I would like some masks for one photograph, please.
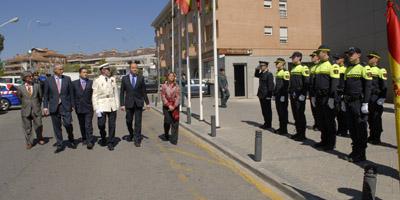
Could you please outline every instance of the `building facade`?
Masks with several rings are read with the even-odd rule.
[[[26,70],[33,71],[37,71],[42,74],[47,74],[52,72],[52,67],[56,64],[65,64],[67,60],[65,56],[56,52],[57,51],[50,50],[46,48],[43,49],[39,48],[32,48],[30,54],[22,55],[16,55],[13,59],[6,60],[6,64],[4,70],[5,75],[18,75],[22,72]]]
[[[375,51],[381,55],[382,57],[380,65],[386,68],[391,75],[388,59],[387,34],[386,29],[386,1],[370,0],[324,0],[322,3],[322,22],[323,42],[331,47],[334,53],[339,53],[343,52],[351,46],[359,47],[362,51],[363,59],[365,63],[367,60],[366,56],[369,51]],[[388,97],[389,102],[393,100],[392,79],[390,74],[388,77],[388,84],[389,88]],[[395,0],[396,4],[400,5],[400,0]]]
[[[274,73],[273,61],[278,57],[284,57],[289,63],[289,57],[293,51],[303,52],[305,62],[309,61],[308,55],[320,45],[322,40],[321,25],[321,0],[218,0],[216,12],[217,20],[217,45],[219,61],[219,68],[225,68],[232,97],[255,97],[259,82],[254,77],[254,69],[258,66],[258,61],[262,60],[270,62],[270,69]],[[174,36],[171,33],[172,25],[171,2],[166,0],[167,4],[151,25],[155,28],[155,42],[159,51],[160,67],[170,69],[172,64],[172,44],[175,47],[175,68],[177,69],[179,61],[178,51],[179,24],[182,28],[181,40],[182,44],[182,55],[181,60],[183,67],[183,72],[186,72],[186,40],[185,35],[186,21],[188,22],[190,66],[191,76],[198,77],[198,63],[197,56],[199,52],[197,48],[197,11],[193,10],[187,16],[175,15],[174,19],[175,31]],[[214,70],[213,59],[212,0],[203,0],[202,25],[202,49],[203,77],[209,81],[214,82],[212,74]],[[171,38],[174,37],[174,45]]]

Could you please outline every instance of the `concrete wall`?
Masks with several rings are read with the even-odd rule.
[[[363,52],[363,60],[366,61],[365,55],[372,50],[377,51],[382,57],[380,65],[387,68],[390,73],[390,68],[387,55],[388,54],[387,45],[386,20],[385,14],[386,10],[386,1],[382,0],[322,0],[322,39],[324,44],[326,44],[332,48],[334,52],[342,52],[351,46],[358,46]],[[393,97],[392,90],[392,85],[390,84],[388,95],[391,102]],[[391,84],[391,76],[389,75],[390,80],[388,80]],[[396,3],[400,3],[400,1],[396,0]]]

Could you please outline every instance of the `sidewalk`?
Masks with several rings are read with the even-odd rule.
[[[368,145],[367,156],[368,161],[358,165],[348,162],[340,158],[351,151],[350,138],[337,137],[336,150],[328,152],[320,151],[313,148],[313,144],[320,141],[320,133],[307,129],[307,141],[303,143],[295,142],[286,136],[282,136],[263,130],[263,160],[259,163],[254,162],[250,157],[254,152],[254,142],[255,132],[262,121],[262,117],[258,99],[233,99],[228,102],[228,108],[220,108],[220,127],[217,131],[217,138],[209,137],[210,129],[210,115],[214,114],[213,98],[204,98],[204,122],[198,121],[199,105],[198,98],[193,98],[192,103],[192,124],[188,125],[186,121],[187,115],[181,114],[181,124],[189,129],[200,137],[212,144],[269,182],[276,185],[296,198],[296,194],[308,199],[359,199],[362,191],[363,171],[363,166],[373,163],[377,165],[379,171],[376,195],[380,199],[397,199],[400,195],[399,184],[396,137],[393,112],[385,112],[383,116],[383,123],[385,131],[382,138],[383,146]],[[275,107],[273,101],[273,127],[277,128],[279,124]],[[313,125],[311,112],[307,103],[306,117],[308,125]],[[294,133],[294,125],[289,125],[288,129],[289,133]],[[289,121],[293,123],[293,118],[289,107]],[[389,109],[392,105],[386,104]]]

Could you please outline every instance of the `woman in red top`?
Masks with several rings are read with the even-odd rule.
[[[179,117],[180,88],[176,83],[176,73],[170,72],[167,76],[167,80],[162,86],[161,93],[161,97],[163,102],[163,106],[164,122],[165,139],[170,141],[172,144],[176,145],[178,140]],[[169,137],[169,131],[171,128],[171,137]]]

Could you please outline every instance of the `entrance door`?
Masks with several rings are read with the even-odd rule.
[[[235,64],[234,67],[234,79],[235,93],[235,97],[244,97],[245,95],[245,90],[246,86],[245,79],[245,69],[246,65],[244,64]]]

